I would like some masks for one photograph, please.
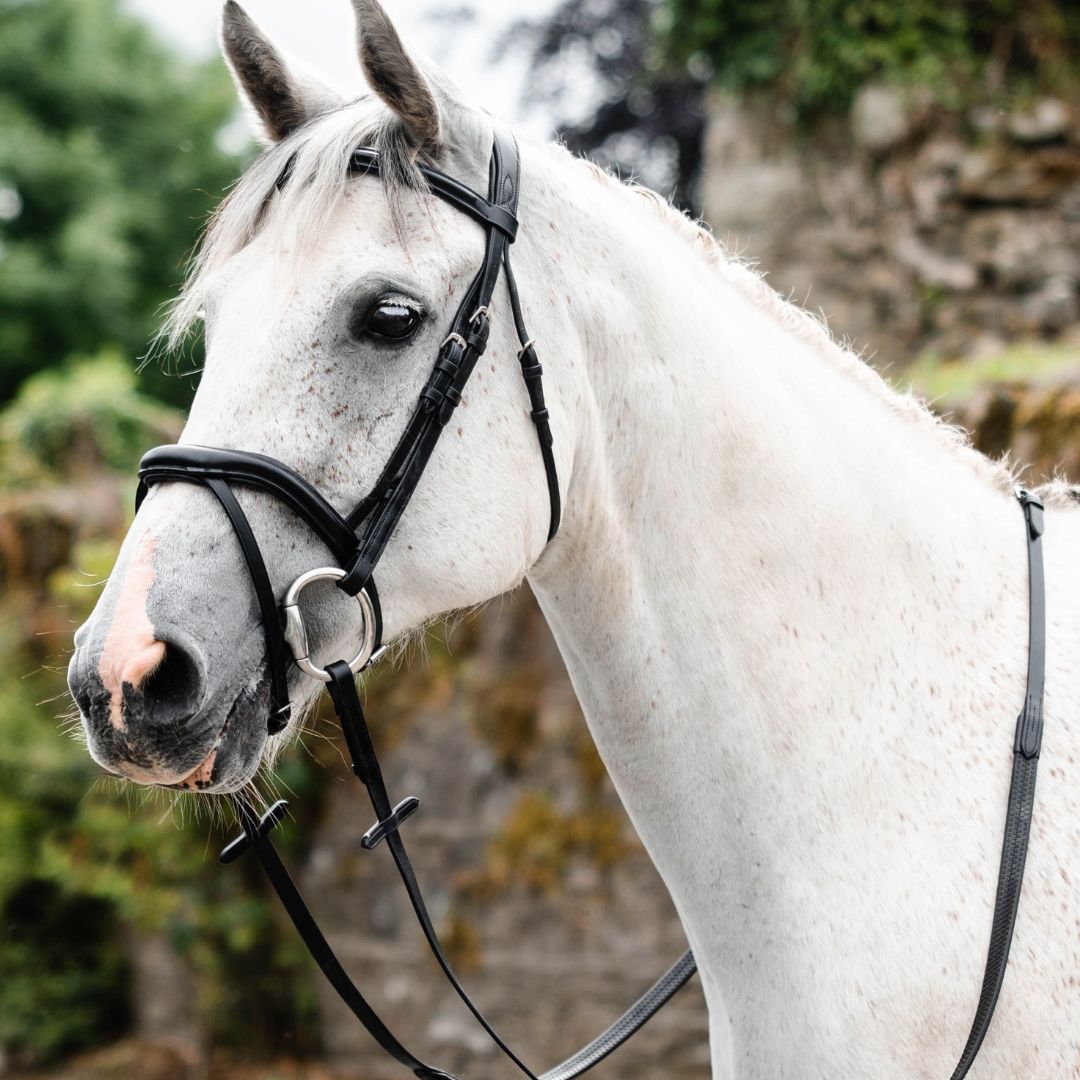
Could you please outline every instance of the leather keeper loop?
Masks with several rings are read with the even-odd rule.
[[[553,436],[549,421],[547,409],[532,411],[531,416],[536,427],[538,438],[542,446],[549,449],[553,444]]]
[[[483,310],[479,310],[471,317],[464,335],[465,339],[474,350],[481,353],[485,350],[489,339],[491,323],[489,317]]]
[[[460,368],[460,360],[449,356],[445,357],[439,357],[434,366],[432,380],[435,372],[446,374],[452,379],[458,372]]]
[[[469,331],[464,336],[466,341],[470,349],[477,354],[482,354],[486,349],[488,337],[487,332],[481,333]]]
[[[369,559],[359,553],[352,563],[346,569],[345,576],[336,582],[336,586],[349,596],[355,596],[369,584],[374,568]]]
[[[426,402],[429,411],[441,407],[446,396],[444,392],[437,387],[429,384],[421,392],[421,401]]]
[[[461,394],[455,386],[449,386],[443,395],[443,399],[439,408],[438,420],[440,425],[444,426],[449,422],[454,410],[461,401]]]
[[[463,339],[459,340],[459,336],[455,333],[452,337],[447,339],[436,363],[436,368],[443,370],[456,370],[460,365],[464,356]]]

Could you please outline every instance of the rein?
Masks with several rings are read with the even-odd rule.
[[[251,452],[182,445],[157,447],[140,462],[137,508],[154,484],[176,481],[202,484],[216,497],[234,530],[249,571],[264,627],[270,683],[269,735],[283,731],[291,714],[288,684],[290,662],[328,687],[355,773],[367,792],[377,820],[362,837],[361,847],[371,851],[385,841],[430,950],[455,992],[502,1053],[528,1080],[574,1080],[631,1038],[697,971],[693,953],[687,952],[613,1024],[573,1056],[543,1073],[533,1073],[489,1024],[459,981],[440,943],[401,835],[401,826],[420,806],[414,795],[395,803],[390,798],[357,691],[356,677],[384,652],[381,608],[373,574],[489,339],[492,299],[502,270],[520,345],[518,355],[545,472],[550,513],[548,541],[556,535],[561,517],[560,492],[539,360],[526,328],[508,251],[516,233],[521,161],[514,137],[495,129],[486,198],[433,168],[419,166],[432,193],[484,226],[484,258],[459,307],[409,421],[370,493],[347,515],[340,514],[312,484],[275,459]],[[1013,772],[990,946],[980,999],[965,1050],[950,1080],[965,1078],[986,1036],[1003,982],[1022,888],[1042,733],[1045,660],[1045,606],[1042,558],[1043,507],[1034,495],[1018,489],[1028,546],[1030,609],[1027,691],[1016,734]],[[220,863],[229,864],[250,850],[259,861],[304,944],[338,995],[381,1047],[421,1080],[456,1080],[450,1073],[426,1064],[403,1045],[374,1010],[340,964],[272,843],[271,832],[287,811],[282,799],[260,817],[244,793],[232,797],[243,832],[220,853]],[[309,570],[288,587],[281,610],[256,537],[232,488],[253,487],[280,500],[324,542],[337,565]],[[358,603],[361,615],[360,640],[355,657],[318,668],[312,661],[299,599],[305,587],[317,580],[331,580]],[[379,151],[361,147],[352,154],[350,171],[359,175],[380,172]]]

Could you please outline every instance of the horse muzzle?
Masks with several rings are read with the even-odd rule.
[[[231,690],[211,692],[199,651],[192,646],[170,641],[157,643],[158,661],[146,670],[129,662],[120,677],[111,674],[110,665],[85,646],[77,649],[69,665],[68,686],[82,716],[90,756],[106,771],[139,784],[209,792],[235,790],[248,782],[257,770],[266,741],[265,717],[270,699],[268,674],[264,663],[254,665]]]

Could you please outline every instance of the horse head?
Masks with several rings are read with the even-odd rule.
[[[267,145],[214,217],[165,332],[175,343],[197,319],[205,326],[206,366],[180,443],[267,454],[310,482],[343,514],[371,489],[398,441],[484,253],[484,232],[473,220],[426,192],[420,164],[484,191],[494,130],[486,115],[465,105],[442,73],[413,59],[376,0],[355,0],[360,61],[372,94],[351,102],[288,60],[232,0],[224,8],[221,45],[236,82]],[[245,784],[284,736],[267,734],[270,687],[263,620],[235,536],[211,493],[195,484],[167,483],[154,486],[142,504],[95,610],[78,632],[68,680],[83,717],[91,754],[104,768],[140,783],[227,792]],[[404,634],[440,613],[477,604],[516,585],[544,549],[549,526],[543,472],[516,357],[519,345],[504,292],[493,303],[490,344],[378,567],[385,641]],[[301,573],[333,561],[317,537],[267,493],[238,490],[278,599]],[[326,583],[305,595],[305,617],[315,656],[331,660],[355,651],[358,605]],[[288,678],[294,718],[316,697],[321,685],[294,669]],[[350,175],[349,160],[360,145],[378,148],[381,177]]]

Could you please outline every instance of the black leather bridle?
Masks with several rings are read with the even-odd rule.
[[[693,955],[687,951],[624,1015],[578,1053],[538,1076],[529,1069],[484,1018],[459,981],[441,945],[404,846],[400,826],[420,805],[414,796],[394,804],[389,796],[357,692],[355,676],[382,652],[382,617],[373,574],[476,364],[485,351],[490,330],[492,298],[502,269],[521,349],[518,354],[545,470],[550,508],[549,541],[557,533],[561,511],[552,435],[543,393],[541,367],[526,329],[508,252],[518,229],[519,152],[514,137],[495,129],[486,198],[433,168],[420,166],[430,191],[485,227],[484,262],[461,302],[410,420],[372,490],[349,515],[342,516],[310,483],[275,459],[249,452],[182,445],[159,447],[147,453],[140,464],[137,506],[154,484],[169,481],[197,482],[212,491],[233,526],[252,580],[265,631],[270,683],[269,734],[280,732],[289,721],[288,677],[290,659],[308,674],[326,683],[339,719],[355,773],[366,789],[377,818],[360,842],[366,851],[386,842],[430,950],[455,991],[500,1050],[529,1080],[574,1080],[635,1034],[697,971]],[[974,1025],[952,1080],[965,1077],[984,1039],[1002,986],[1022,885],[1041,742],[1045,644],[1042,556],[1042,505],[1030,492],[1017,492],[1025,516],[1030,578],[1030,641],[1027,692],[1016,735],[1013,776],[989,956]],[[281,800],[260,817],[244,793],[232,797],[244,832],[221,852],[220,861],[228,864],[250,849],[255,853],[304,943],[337,993],[383,1049],[422,1080],[454,1080],[451,1074],[428,1065],[406,1049],[367,1002],[335,956],[274,847],[270,834],[287,809]],[[287,590],[281,610],[255,535],[232,489],[236,485],[260,489],[281,501],[323,541],[338,565],[307,571]],[[309,583],[327,578],[359,602],[362,619],[359,650],[351,661],[339,660],[319,669],[311,661],[298,596]],[[353,153],[351,167],[356,174],[379,173],[379,151],[363,147]]]
[[[420,166],[430,191],[485,227],[484,260],[460,305],[410,419],[373,489],[344,517],[306,480],[273,458],[249,452],[180,445],[159,447],[147,453],[140,464],[137,506],[153,484],[175,480],[201,483],[214,494],[233,526],[252,579],[266,635],[271,701],[267,730],[274,735],[287,725],[290,707],[287,678],[291,659],[310,675],[327,683],[356,774],[366,787],[377,820],[360,841],[367,851],[386,841],[430,949],[449,982],[489,1036],[526,1077],[538,1080],[489,1024],[460,983],[440,943],[398,829],[420,804],[413,796],[394,805],[389,797],[356,689],[355,675],[382,652],[382,616],[373,574],[475,366],[487,347],[493,295],[502,269],[520,346],[519,358],[546,475],[550,513],[548,541],[556,535],[561,517],[560,492],[540,364],[526,329],[508,250],[516,235],[520,169],[518,148],[513,137],[496,129],[489,169],[489,192],[486,198],[433,168]],[[402,1044],[369,1005],[337,959],[272,844],[270,833],[287,808],[281,800],[260,818],[244,794],[233,797],[244,833],[223,850],[220,861],[229,864],[250,848],[255,853],[303,941],[335,990],[383,1049],[423,1080],[453,1080],[450,1074],[425,1064]],[[233,491],[234,484],[259,489],[279,499],[323,541],[338,564],[301,575],[287,591],[281,611],[256,538]],[[321,670],[312,664],[298,600],[305,586],[320,579],[333,579],[341,590],[358,599],[362,616],[360,649],[350,662],[338,661]],[[607,1030],[568,1060],[542,1074],[539,1080],[573,1080],[625,1042],[695,973],[696,966],[689,951]],[[356,149],[350,166],[355,174],[377,173],[381,164],[376,149]]]

